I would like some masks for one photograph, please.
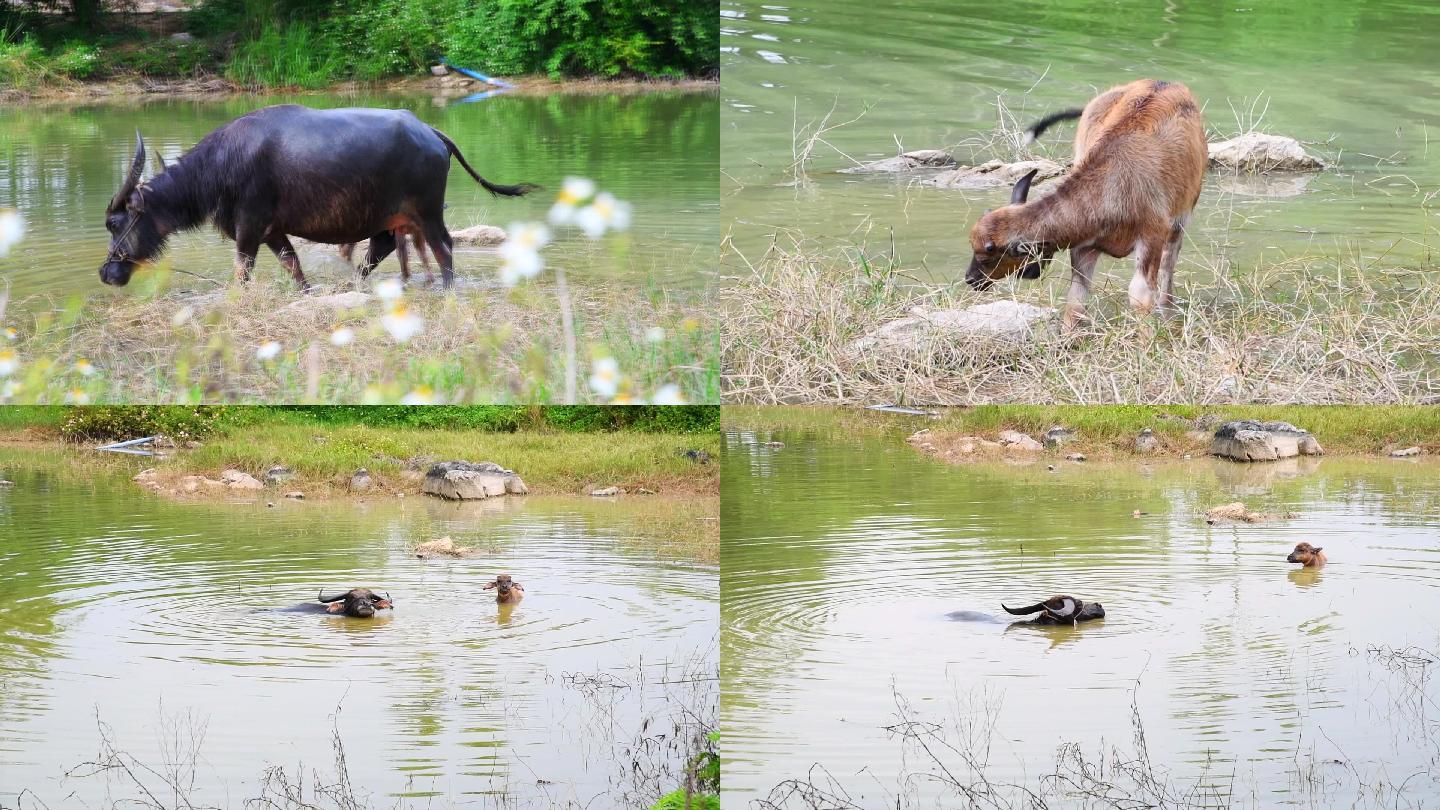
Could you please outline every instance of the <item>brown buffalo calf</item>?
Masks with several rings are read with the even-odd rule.
[[[509,574],[501,574],[493,581],[485,585],[483,589],[497,589],[496,604],[514,604],[520,602],[524,595],[524,587],[519,583],[514,582]]]
[[[1305,541],[1297,544],[1292,552],[1287,557],[1287,562],[1294,563],[1299,563],[1306,568],[1323,566],[1327,561],[1322,548],[1313,546]]]
[[[1073,168],[1053,193],[1029,203],[1028,196],[1034,170],[1015,184],[1010,204],[984,214],[970,232],[974,255],[965,280],[975,289],[986,290],[997,280],[1019,271],[1022,278],[1036,278],[1057,250],[1069,249],[1073,269],[1063,324],[1069,329],[1080,319],[1100,254],[1120,258],[1135,253],[1136,271],[1129,287],[1131,305],[1139,311],[1168,310],[1173,306],[1173,272],[1187,223],[1200,194],[1208,157],[1201,112],[1189,90],[1183,84],[1141,79],[1105,92],[1081,109],[1062,112],[1043,119],[1030,129],[1033,138],[1058,121],[1079,117]]]

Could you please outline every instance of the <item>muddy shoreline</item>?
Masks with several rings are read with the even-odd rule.
[[[451,73],[447,77],[413,76],[370,82],[348,81],[314,89],[245,87],[218,76],[177,79],[159,79],[140,76],[121,76],[93,82],[65,82],[30,89],[8,88],[0,90],[0,105],[57,104],[99,101],[142,101],[169,98],[195,100],[241,96],[263,96],[284,95],[299,99],[308,95],[380,93],[430,94],[439,98],[458,99],[476,93],[500,88]],[[545,76],[523,76],[505,80],[514,86],[503,91],[508,95],[541,96],[563,94],[638,94],[658,92],[717,92],[719,81],[702,79],[661,80],[621,79],[614,80],[588,79],[555,80]]]

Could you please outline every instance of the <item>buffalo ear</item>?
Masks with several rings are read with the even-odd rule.
[[[1011,204],[1024,204],[1027,200],[1031,184],[1038,172],[1038,169],[1033,169],[1016,182],[1012,192]]]
[[[1323,551],[1323,547],[1313,547],[1312,551],[1316,553]]]
[[[327,604],[326,609],[328,613],[339,613],[344,611],[344,603],[338,601]]]
[[[483,585],[483,589],[493,589],[499,586],[497,582],[492,581],[484,586]]]
[[[384,599],[376,602],[376,609],[388,609],[393,607],[393,603],[389,599]]]

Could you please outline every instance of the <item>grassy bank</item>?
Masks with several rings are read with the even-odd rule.
[[[320,296],[354,290],[348,282],[301,296],[288,281],[271,277],[207,292],[168,290],[160,271],[138,282],[140,294],[79,296],[63,301],[40,298],[9,303],[17,337],[2,349],[17,364],[0,395],[0,403],[163,402],[314,402],[427,404],[566,401],[567,383],[573,381],[580,402],[610,400],[585,384],[596,362],[614,359],[618,381],[614,393],[618,404],[648,400],[667,390],[687,402],[718,401],[719,357],[714,325],[699,316],[694,294],[599,282],[563,291],[542,281],[510,290],[469,284],[456,294],[421,288],[404,297],[405,312],[421,319],[424,328],[401,344],[386,328],[386,303],[374,297],[357,298],[347,306],[325,302]],[[568,307],[574,322],[573,366],[566,360],[571,351],[559,326]],[[345,345],[335,345],[337,329],[354,336]]]
[[[443,60],[491,75],[563,78],[713,78],[718,72],[718,29],[713,7],[702,3],[653,4],[636,0],[579,0],[539,5],[513,0],[206,0],[183,12],[116,13],[128,8],[110,0],[81,0],[63,4],[26,0],[0,10],[0,85],[26,90],[121,77],[161,80],[221,79],[244,88],[317,88],[344,81],[370,82],[397,76],[421,75]]]
[[[929,428],[928,440],[939,446],[965,435],[992,438],[1002,430],[1016,430],[1038,439],[1054,425],[1066,426],[1078,434],[1058,455],[1080,452],[1098,459],[1135,457],[1135,437],[1145,427],[1153,430],[1160,445],[1156,455],[1204,454],[1214,428],[1200,432],[1196,426],[1219,420],[1245,419],[1286,421],[1312,432],[1328,454],[1370,455],[1387,453],[1392,449],[1419,445],[1426,453],[1440,452],[1440,409],[1423,406],[1075,406],[994,405],[941,409],[939,419],[879,413],[856,408],[820,407],[751,407],[726,405],[721,419],[726,428],[775,432],[813,432],[829,435],[905,436]]]
[[[1003,283],[989,293],[975,293],[962,284],[923,283],[927,269],[899,264],[866,248],[826,249],[800,242],[787,249],[773,248],[757,263],[729,254],[725,262],[746,268],[722,292],[723,392],[728,403],[873,403],[979,404],[992,402],[1157,403],[1423,403],[1440,401],[1440,287],[1428,280],[1435,268],[1382,268],[1304,258],[1217,274],[1200,284],[1183,267],[1177,271],[1178,316],[1166,321],[1130,313],[1123,266],[1103,267],[1088,304],[1092,320],[1070,336],[1042,330],[1026,345],[1003,349],[939,338],[910,347],[881,343],[863,351],[851,350],[852,342],[915,309],[964,307],[1004,299],[1058,308],[1063,292],[1044,284]],[[1069,274],[1062,260],[1049,270]]]
[[[92,446],[113,438],[133,438],[162,431],[181,445],[172,455],[154,460],[158,478],[167,485],[189,475],[216,477],[225,469],[238,469],[261,479],[272,464],[290,467],[297,475],[282,487],[305,491],[308,498],[347,495],[351,474],[363,467],[375,478],[374,494],[417,493],[415,474],[433,460],[493,461],[518,472],[534,494],[579,494],[597,486],[615,485],[630,490],[645,488],[667,495],[718,495],[718,463],[698,463],[682,453],[697,449],[718,457],[718,433],[705,427],[715,419],[715,407],[636,409],[618,422],[603,408],[359,408],[216,407],[184,408],[132,406],[112,408],[0,408],[0,440],[58,446]],[[82,451],[89,463],[108,463],[118,457]]]

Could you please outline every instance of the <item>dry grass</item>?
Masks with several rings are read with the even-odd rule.
[[[233,284],[213,292],[168,292],[57,301],[39,298],[10,305],[22,313],[20,340],[11,345],[23,362],[15,402],[58,402],[78,389],[94,402],[393,402],[420,388],[438,402],[550,402],[562,400],[568,383],[555,287],[543,282],[509,290],[468,284],[455,295],[423,287],[406,294],[406,306],[425,321],[424,331],[399,345],[382,329],[383,302],[374,299],[358,309],[342,310],[314,303],[315,296],[349,289],[348,283],[303,297],[286,280],[258,278],[248,285]],[[713,327],[695,316],[695,295],[596,282],[571,293],[580,357],[578,376],[588,375],[591,357],[614,356],[633,385],[631,395],[646,398],[661,385],[675,383],[689,401],[713,401],[719,369]],[[328,340],[337,325],[355,330],[354,343],[338,348]],[[269,340],[283,347],[273,360],[258,360],[257,349]],[[100,372],[83,379],[70,370],[84,357]],[[647,341],[646,330],[657,325],[666,329],[663,342]],[[594,398],[580,380],[580,398]]]
[[[962,307],[1002,298],[1059,307],[1059,286],[1008,282],[985,295],[957,285],[918,284],[886,257],[871,257],[862,249],[824,250],[800,241],[786,248],[774,247],[757,263],[738,257],[750,269],[722,292],[723,398],[734,403],[872,403],[968,404],[998,402],[1058,403],[1440,403],[1440,286],[1431,282],[1432,270],[1375,267],[1336,258],[1302,257],[1233,271],[1227,266],[1177,270],[1179,314],[1170,320],[1136,316],[1128,310],[1124,263],[1104,266],[1089,303],[1090,321],[1068,337],[1044,333],[1027,345],[1007,351],[937,340],[916,350],[880,346],[855,357],[847,345],[915,307]],[[1049,271],[1052,279],[1069,271],[1061,259]]]

